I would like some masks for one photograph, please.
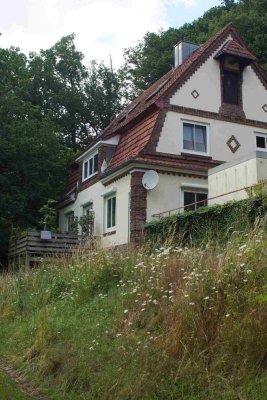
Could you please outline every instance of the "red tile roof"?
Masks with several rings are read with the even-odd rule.
[[[128,130],[124,133],[122,133],[114,155],[109,166],[109,169],[112,169],[137,156],[146,145],[150,137],[156,121],[158,116],[158,112],[154,112],[145,118],[131,129]]]
[[[121,129],[147,109],[153,104],[155,104],[157,100],[165,95],[174,84],[176,85],[183,80],[187,74],[195,72],[199,62],[201,62],[206,59],[204,58],[209,56],[212,50],[216,50],[216,47],[219,41],[231,33],[235,36],[238,36],[236,29],[232,23],[230,23],[217,33],[194,52],[191,55],[185,62],[175,69],[172,69],[143,92],[120,113],[105,129],[100,136],[102,139],[114,133],[118,130]],[[138,104],[132,112],[128,112],[137,104]],[[154,96],[150,98],[153,92],[155,92]],[[121,120],[124,115],[125,119]]]
[[[247,49],[239,44],[236,40],[229,40],[222,48],[215,57],[215,58],[219,58],[222,54],[226,54],[236,56],[242,58],[244,58],[251,61],[256,61],[256,57]]]

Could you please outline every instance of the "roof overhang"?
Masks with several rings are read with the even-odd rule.
[[[243,66],[247,66],[251,64],[256,61],[256,57],[247,49],[239,44],[237,41],[233,40],[229,40],[217,53],[214,57],[214,59],[219,60],[225,59],[227,57],[233,57],[236,59],[240,60]]]
[[[159,162],[155,162],[153,161],[147,162],[139,160],[130,160],[122,166],[118,167],[113,170],[100,175],[100,180],[104,186],[110,183],[109,182],[119,178],[119,177],[131,172],[133,169],[144,170],[156,169],[158,171],[165,172],[174,173],[182,175],[187,175],[199,177],[207,178],[208,175],[207,168],[194,168],[189,166],[187,167],[180,167],[169,165],[164,165]]]
[[[99,141],[90,147],[85,151],[77,158],[75,159],[75,163],[84,159],[92,153],[98,150],[98,148],[102,146],[103,145],[112,147],[116,147],[119,141],[119,135],[116,135],[111,138],[107,140],[103,141]]]

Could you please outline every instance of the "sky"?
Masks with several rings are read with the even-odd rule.
[[[49,48],[64,36],[74,32],[76,36],[75,42],[76,46],[85,56],[85,63],[95,60],[107,62],[112,56],[113,64],[117,68],[123,63],[123,49],[136,44],[144,35],[148,31],[153,32],[170,27],[178,27],[186,22],[190,22],[200,16],[212,6],[220,5],[220,0],[0,0],[0,33],[0,46],[5,48],[12,46],[19,47],[23,52],[36,51]]]

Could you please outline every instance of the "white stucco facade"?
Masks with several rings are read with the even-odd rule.
[[[175,210],[171,214],[184,211],[182,209],[178,210],[177,209],[183,206],[183,190],[200,190],[206,192],[208,189],[208,184],[207,179],[203,178],[195,178],[182,176],[178,175],[159,173],[159,182],[156,188],[152,190],[147,192],[147,222],[153,220],[153,215],[158,213],[162,213],[168,210]],[[168,214],[164,215],[168,217]]]
[[[94,226],[94,235],[99,238],[102,246],[105,247],[127,243],[129,239],[129,202],[130,184],[131,176],[128,174],[109,185],[105,186],[100,182],[98,182],[86,189],[78,193],[75,203],[63,208],[59,211],[59,228],[62,232],[66,231],[66,217],[69,212],[73,211],[75,216],[79,219],[83,214],[84,208],[88,203],[92,203],[92,209],[94,212],[95,217]],[[112,193],[116,193],[116,226],[111,234],[104,235],[107,233],[105,227],[105,197]]]
[[[207,126],[208,142],[208,155],[212,157],[214,160],[225,161],[230,161],[241,157],[256,149],[256,133],[267,134],[267,129],[263,129],[247,125],[200,117],[182,114],[170,111],[167,114],[159,140],[157,147],[158,152],[168,153],[176,155],[180,155],[182,151],[183,127],[183,122],[194,123],[200,123]],[[234,135],[240,145],[237,151],[233,154],[226,142]]]
[[[236,200],[240,200],[246,198],[248,195],[246,190],[240,190],[267,180],[267,152],[261,152],[257,151],[249,154],[244,157],[209,170],[208,182],[209,194],[209,204],[222,204],[229,201]],[[225,195],[226,193],[230,194]],[[233,192],[235,193],[228,193]]]
[[[267,103],[267,97],[266,90],[262,83],[253,70],[251,66],[248,66],[243,73],[243,86],[242,90],[243,98],[243,107],[246,117],[246,118],[259,121],[267,122],[267,112],[264,111],[262,107]]]
[[[215,54],[222,48],[227,41],[233,39],[230,35],[222,44],[201,66],[172,97],[170,100],[170,104],[184,107],[194,109],[218,113],[221,105],[221,87],[220,66],[218,61],[214,59]],[[267,102],[266,89],[250,65],[243,70],[242,96],[243,102],[243,109],[247,119],[267,122],[267,113],[262,108]],[[192,93],[197,90],[198,96],[194,97]]]

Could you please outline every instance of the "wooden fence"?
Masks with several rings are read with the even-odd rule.
[[[30,265],[31,262],[39,262],[44,256],[65,255],[71,255],[79,245],[81,238],[77,235],[65,233],[52,233],[51,239],[47,240],[42,240],[40,232],[33,231],[29,231],[17,238],[11,239],[9,246],[8,256],[9,260],[9,267],[14,268],[20,265]]]

